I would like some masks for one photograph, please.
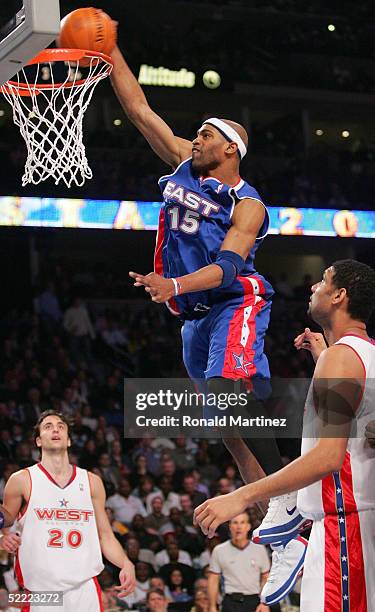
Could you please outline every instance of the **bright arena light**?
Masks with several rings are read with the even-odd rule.
[[[203,82],[206,87],[210,89],[215,89],[219,87],[221,83],[221,78],[219,74],[215,71],[213,70],[207,70],[203,75]]]
[[[317,129],[316,132],[315,132],[317,136],[322,136],[324,133],[325,132],[321,129]]]
[[[120,119],[114,119],[113,124],[116,126],[121,126],[122,124],[122,120]]]
[[[5,115],[5,111],[2,109],[0,109],[0,117],[4,116]]]
[[[343,132],[342,130],[342,137],[344,138],[348,138],[350,136],[350,132],[348,130],[344,130]]]
[[[330,32],[334,32],[336,29],[335,25],[331,24],[328,25],[328,29]]]

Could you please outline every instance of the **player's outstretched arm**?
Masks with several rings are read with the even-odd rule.
[[[233,260],[233,254],[236,260],[236,264],[225,264],[229,274],[233,271],[233,278],[225,278],[229,286],[241,270],[236,268],[236,265],[243,266],[250,250],[253,246],[264,220],[265,211],[264,207],[259,201],[249,198],[241,200],[236,206],[232,219],[232,225],[222,243],[221,250],[227,253]],[[194,272],[178,278],[179,294],[182,294],[216,288],[222,285],[224,274],[222,267],[215,263],[204,267]],[[175,283],[170,279],[166,279],[155,273],[151,273],[145,276],[134,272],[128,272],[135,281],[134,285],[138,287],[143,286],[154,302],[161,303],[165,302],[175,295]]]
[[[114,565],[120,568],[120,586],[114,588],[118,591],[118,597],[125,597],[134,591],[135,587],[135,572],[133,563],[128,558],[121,546],[119,542],[114,535],[105,510],[105,502],[106,498],[104,486],[100,478],[96,474],[89,473],[89,478],[92,498],[101,549],[104,556]]]
[[[169,126],[149,106],[143,90],[127,64],[117,45],[111,53],[114,63],[114,67],[111,76],[112,86],[127,116],[143,135],[157,155],[164,161],[174,168],[192,155],[192,142],[175,136]]]
[[[317,401],[322,434],[315,447],[277,472],[258,481],[244,486],[229,494],[207,500],[195,509],[194,520],[208,536],[212,537],[219,525],[242,512],[249,506],[259,501],[296,491],[317,482],[332,472],[340,470],[345,457],[351,425],[365,381],[363,367],[359,359],[353,359],[352,350],[347,346],[334,345],[322,353],[318,361],[314,376],[314,389]]]

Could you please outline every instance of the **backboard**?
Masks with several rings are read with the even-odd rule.
[[[6,0],[7,7],[3,7],[0,12],[0,59],[0,85],[11,78],[31,59],[54,40],[60,31],[60,19],[59,0]],[[14,7],[14,13],[11,12]]]

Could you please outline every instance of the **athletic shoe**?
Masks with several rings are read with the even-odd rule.
[[[283,599],[293,588],[303,567],[308,543],[306,539],[299,535],[298,537],[289,541],[286,545],[282,545],[277,547],[273,545],[272,564],[270,573],[267,581],[264,586],[260,596],[262,603],[268,605],[272,605]]]
[[[297,493],[293,492],[286,495],[271,498],[267,513],[259,527],[254,530],[252,538],[253,542],[259,544],[270,544],[285,543],[297,536],[308,520],[298,512],[296,503],[297,499]]]

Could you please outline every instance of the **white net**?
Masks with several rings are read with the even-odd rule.
[[[13,119],[26,143],[27,149],[27,157],[22,182],[23,186],[29,183],[37,184],[51,177],[57,186],[62,181],[69,187],[73,184],[81,187],[87,179],[92,178],[92,172],[89,166],[83,142],[83,118],[97,84],[111,73],[112,65],[108,58],[96,56],[84,57],[87,68],[87,75],[81,80],[81,70],[78,61],[65,60],[66,76],[65,81],[54,83],[54,65],[52,50],[47,50],[52,61],[35,64],[35,71],[31,83],[24,68],[19,72],[13,81],[8,81],[2,88],[2,93],[13,108]],[[41,79],[41,70],[49,67],[51,83],[47,85],[38,83]]]

